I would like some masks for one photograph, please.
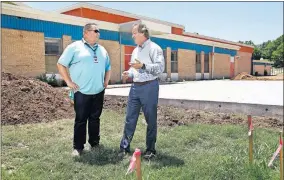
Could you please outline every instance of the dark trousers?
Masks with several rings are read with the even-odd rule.
[[[129,152],[130,150],[130,144],[134,135],[141,106],[147,123],[146,146],[146,151],[150,151],[155,152],[155,146],[157,134],[157,110],[159,90],[159,84],[158,80],[156,80],[144,85],[137,85],[133,84],[130,90],[128,100],[126,117],[124,131],[122,139],[120,144],[120,148]]]
[[[89,141],[88,141],[91,146],[95,146],[99,144],[100,138],[100,116],[102,111],[104,99],[104,91],[98,94],[92,95],[85,95],[78,91],[74,95],[74,109],[76,114],[74,128],[73,149],[83,150],[84,149],[84,145],[86,142],[86,129],[87,119],[88,121],[88,127]]]

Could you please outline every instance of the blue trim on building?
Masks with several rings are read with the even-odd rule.
[[[162,49],[166,49],[168,47],[175,51],[175,50],[182,49],[193,50],[199,53],[203,50],[205,54],[209,53],[213,51],[213,47],[211,46],[202,45],[193,43],[177,41],[173,40],[164,39],[153,37],[151,37],[151,40],[161,46]],[[132,46],[136,46],[135,45],[132,38],[131,33],[123,33],[125,32],[121,33],[121,44]],[[215,53],[226,54],[227,54],[231,56],[235,56],[237,53],[237,51],[223,48],[215,47]]]
[[[83,27],[81,26],[66,24],[54,22],[40,20],[1,14],[1,27],[4,28],[23,30],[29,31],[40,32],[44,33],[44,37],[57,38],[62,38],[63,35],[71,36],[73,40],[78,40],[82,38]],[[212,46],[209,46],[191,43],[172,40],[158,38],[152,37],[151,40],[161,46],[162,49],[169,47],[173,50],[182,49],[194,50],[198,53],[204,50],[204,53],[208,53],[212,52],[213,48]],[[101,29],[101,34],[100,39],[104,40],[119,41],[121,36],[121,44],[132,46],[135,46],[132,37],[131,33],[121,33],[114,31],[107,30]],[[215,53],[227,54],[232,56],[236,55],[237,51],[223,48],[215,47]]]
[[[83,27],[81,26],[66,24],[54,22],[40,20],[13,16],[1,14],[1,27],[6,28],[22,30],[38,32],[43,32],[45,37],[56,38],[62,38],[63,35],[67,35],[72,37],[73,40],[78,40],[82,39],[82,37]],[[101,39],[106,40],[119,41],[119,34],[118,32],[101,29]]]

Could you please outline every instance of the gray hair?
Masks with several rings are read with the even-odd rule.
[[[94,25],[98,30],[98,27],[96,23],[88,23],[84,26],[83,31],[84,32],[89,30],[93,30],[92,29]]]
[[[149,30],[145,24],[141,23],[137,23],[133,25],[133,28],[137,26],[138,26],[138,32],[144,34],[144,35],[148,40],[150,36],[149,34]]]

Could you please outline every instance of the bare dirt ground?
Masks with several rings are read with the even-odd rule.
[[[33,78],[29,78],[21,76],[17,76],[7,73],[2,73],[2,80],[1,95],[2,99],[1,116],[2,114],[1,121],[2,124],[20,124],[42,122],[46,122],[66,118],[70,118],[74,116],[73,108],[70,105],[67,91],[63,91],[57,88],[54,88],[46,83],[45,83]]]
[[[233,80],[282,80],[282,82],[284,78],[284,74],[279,74],[275,76],[253,76],[244,72],[242,73],[241,73],[234,77]]]
[[[205,111],[189,109],[185,109],[168,106],[158,106],[158,124],[162,126],[174,126],[187,125],[192,123],[215,124],[238,124],[247,125],[247,115],[233,114],[221,113],[217,113]],[[127,97],[113,97],[111,98],[106,95],[105,100],[104,108],[113,110],[125,114],[125,108],[127,105]],[[282,128],[282,122],[280,119],[272,117],[264,117],[254,116],[252,117],[255,127],[261,127],[270,128],[268,127],[277,128]]]
[[[55,88],[45,83],[33,78],[28,78],[21,76],[17,76],[7,73],[2,73],[2,106],[1,111],[2,115],[1,120],[1,124],[6,125],[11,125],[31,123],[47,122],[62,119],[74,119],[74,111],[68,97],[68,91],[61,88]],[[190,109],[184,109],[167,106],[158,106],[158,124],[161,126],[173,126],[186,125],[192,123],[219,124],[247,124],[247,119],[246,115],[216,113]],[[109,109],[125,115],[127,103],[127,97],[123,97],[111,98],[105,95],[104,109]],[[255,127],[266,127],[281,128],[282,124],[281,120],[273,117],[253,117]]]

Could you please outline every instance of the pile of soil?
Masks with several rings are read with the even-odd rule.
[[[243,73],[240,73],[236,76],[232,79],[234,80],[256,80],[257,78],[245,72],[241,72]]]
[[[4,125],[10,125],[30,123],[45,122],[61,119],[74,117],[74,111],[72,106],[70,106],[70,101],[68,97],[68,91],[62,90],[64,89],[54,88],[46,83],[34,78],[30,78],[11,74],[2,72],[2,90],[1,95],[2,99],[1,116],[1,123]]]
[[[199,110],[190,109],[186,109],[169,106],[158,106],[158,117],[157,119],[159,126],[173,126],[188,125],[193,123],[212,124],[236,124],[247,125],[247,116],[238,114],[221,113],[217,113]],[[104,108],[113,110],[117,112],[125,114],[125,108],[127,105],[127,97],[112,97],[106,96],[105,101]],[[253,116],[254,127],[263,127],[282,128],[282,120],[272,117],[267,117]],[[140,114],[144,115],[142,112]]]
[[[275,76],[253,76],[245,72],[241,72],[243,73],[240,73],[232,79],[235,80],[266,80],[270,81],[273,80],[271,81],[276,80],[282,80],[284,79],[284,75],[283,74],[279,74]]]

